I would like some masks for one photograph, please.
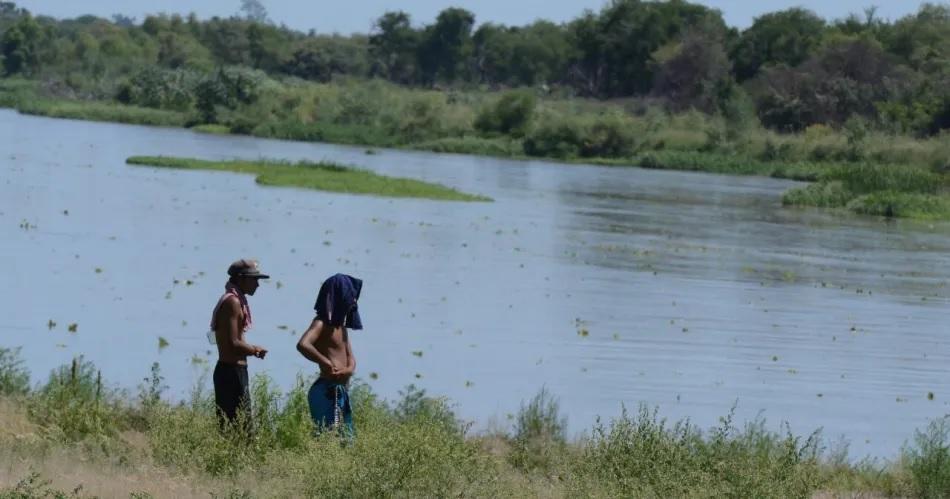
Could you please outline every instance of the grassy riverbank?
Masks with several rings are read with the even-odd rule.
[[[210,161],[186,158],[134,156],[127,159],[128,164],[192,170],[226,171],[256,175],[256,182],[262,185],[302,188],[335,192],[405,198],[416,198],[451,201],[492,201],[487,197],[468,194],[440,185],[412,179],[384,176],[368,171],[325,162],[317,163],[300,162],[296,163],[269,161]]]
[[[408,89],[377,80],[326,84],[264,78],[255,101],[216,111],[216,123],[203,123],[194,111],[144,108],[109,102],[55,98],[30,80],[0,80],[0,104],[28,113],[71,118],[173,126],[190,126],[199,132],[244,134],[272,138],[413,149],[522,159],[541,158],[570,162],[749,175],[753,174],[818,182],[807,190],[789,192],[782,201],[787,205],[842,209],[870,215],[950,220],[950,135],[921,139],[875,131],[857,119],[839,130],[817,124],[798,134],[780,134],[761,128],[752,117],[721,117],[692,112],[671,115],[656,108],[642,108],[634,101],[602,101],[534,95],[525,90],[502,93]],[[857,174],[874,176],[860,191],[841,192],[838,177],[855,178]],[[889,181],[916,175],[929,182],[925,189],[905,190],[905,186]]]
[[[254,435],[225,437],[218,431],[209,392],[198,390],[187,401],[173,405],[163,400],[163,379],[157,363],[136,394],[111,389],[91,363],[79,359],[52,372],[45,382],[33,386],[15,350],[0,349],[0,454],[5,464],[0,470],[0,497],[52,497],[45,492],[79,489],[80,495],[208,497],[277,497],[300,496],[341,497],[576,497],[813,497],[862,492],[892,496],[942,497],[950,482],[950,424],[941,419],[919,434],[896,463],[848,464],[847,457],[824,452],[818,434],[806,438],[769,432],[762,421],[738,428],[728,416],[716,427],[704,432],[685,421],[670,423],[644,408],[592,427],[581,440],[568,441],[557,401],[543,390],[518,411],[512,430],[477,435],[455,416],[446,401],[409,386],[395,403],[379,399],[366,384],[352,389],[359,437],[353,445],[344,446],[330,433],[314,439],[306,402],[307,380],[300,378],[288,393],[281,393],[267,377],[257,377],[252,384]]]
[[[767,431],[762,421],[738,428],[729,417],[706,432],[686,422],[669,423],[645,407],[594,426],[580,440],[568,441],[557,401],[542,390],[518,412],[512,430],[474,435],[446,401],[409,386],[398,402],[381,401],[366,384],[352,389],[358,434],[354,445],[344,446],[330,433],[314,439],[306,402],[307,380],[300,378],[288,394],[281,393],[268,378],[258,377],[253,381],[253,435],[225,437],[217,430],[210,394],[200,390],[183,403],[171,404],[163,400],[163,380],[157,363],[135,395],[110,389],[93,365],[80,359],[53,372],[45,382],[33,386],[15,351],[0,348],[0,450],[0,497],[48,497],[47,492],[79,489],[79,496],[94,495],[142,497],[158,496],[273,497],[300,496],[343,497],[450,497],[818,497],[856,492],[937,498],[950,486],[950,425],[941,419],[919,435],[895,464],[848,464],[846,457],[825,452],[818,434],[806,438]]]

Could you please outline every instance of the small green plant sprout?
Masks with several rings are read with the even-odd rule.
[[[169,346],[169,344],[168,340],[161,336],[159,336],[158,341],[158,347],[160,350],[165,348]]]
[[[69,332],[75,333],[78,329],[78,324],[76,323],[70,323],[67,328]]]
[[[376,372],[372,372],[369,374],[369,378],[372,380],[378,380],[379,378],[379,374]]]
[[[95,273],[100,274],[103,272],[103,269],[99,267],[97,267],[94,269]]]
[[[417,357],[422,357],[423,355],[423,351],[419,350],[421,351],[413,351],[412,354],[413,355]]]

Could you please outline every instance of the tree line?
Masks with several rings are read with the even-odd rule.
[[[881,20],[873,9],[831,22],[799,7],[761,15],[744,31],[726,25],[720,11],[685,1],[612,0],[598,11],[586,11],[567,23],[539,21],[521,27],[489,23],[477,25],[474,13],[460,8],[445,8],[431,24],[417,25],[403,11],[384,12],[369,33],[345,36],[301,32],[270,22],[259,0],[242,0],[240,15],[199,20],[195,15],[150,15],[140,22],[118,14],[109,20],[91,16],[60,20],[31,13],[13,3],[0,1],[0,55],[3,75],[36,79],[78,98],[107,98],[151,107],[173,108],[202,95],[206,112],[213,114],[216,103],[252,99],[261,74],[327,83],[339,77],[380,78],[403,85],[430,88],[471,87],[493,89],[532,87],[542,94],[631,100],[633,109],[658,105],[673,111],[692,109],[737,119],[745,112],[774,130],[795,132],[816,124],[839,126],[856,117],[890,131],[928,136],[950,127],[950,4],[925,4],[914,14],[892,21]]]

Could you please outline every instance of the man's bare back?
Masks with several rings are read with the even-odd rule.
[[[319,365],[321,377],[342,383],[346,383],[352,375],[355,370],[356,365],[348,337],[348,330],[343,326],[335,327],[325,323],[319,319],[315,318],[298,343],[297,348],[305,357]]]

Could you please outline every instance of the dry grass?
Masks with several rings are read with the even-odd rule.
[[[149,494],[154,497],[207,498],[214,487],[204,480],[178,475],[152,464],[148,457],[146,436],[138,432],[127,432],[121,436],[135,458],[109,457],[84,447],[65,447],[51,443],[43,437],[42,428],[30,421],[24,405],[5,398],[0,398],[0,467],[0,489],[12,488],[32,473],[38,473],[51,489],[70,492],[78,489],[81,496],[114,497],[128,497],[132,492]]]

